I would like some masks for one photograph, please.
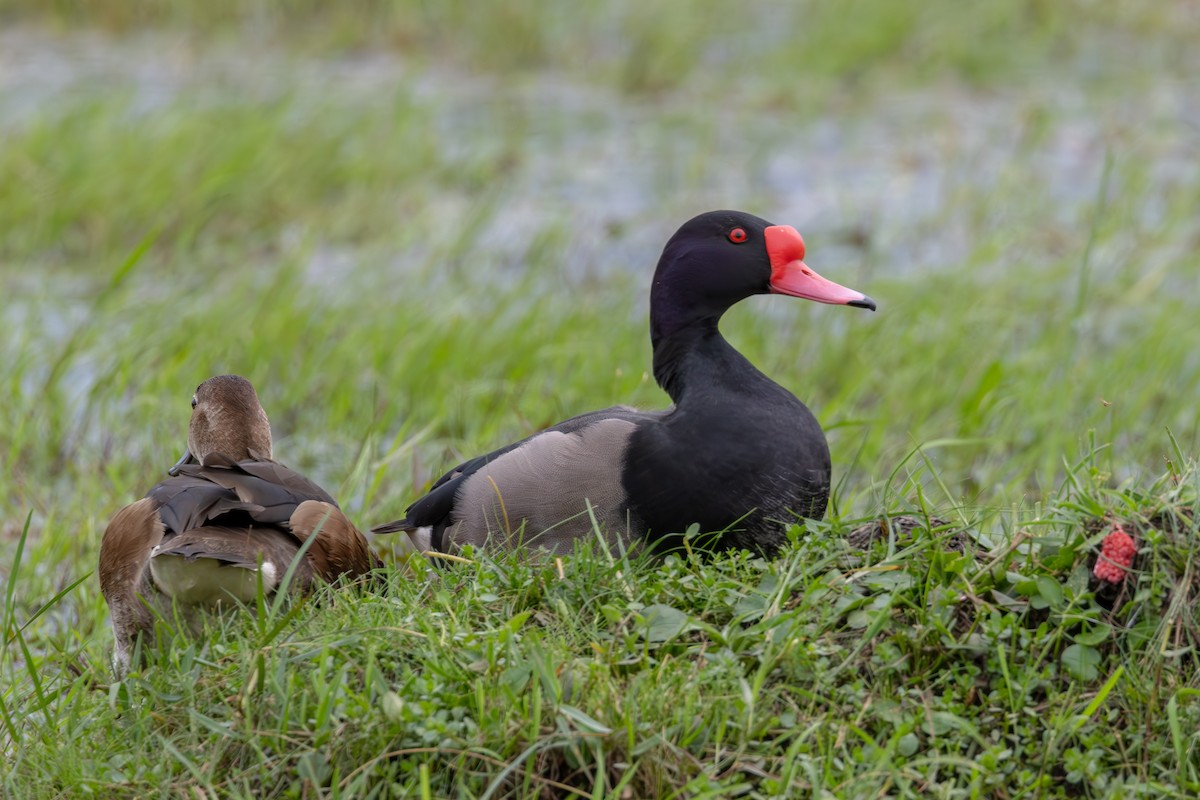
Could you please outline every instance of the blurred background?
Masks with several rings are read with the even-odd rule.
[[[89,563],[108,515],[156,482],[182,449],[193,386],[214,373],[239,372],[254,381],[275,427],[277,457],[331,487],[364,525],[392,519],[443,468],[573,414],[623,401],[651,408],[667,401],[649,377],[648,283],[662,245],[680,223],[703,210],[738,207],[801,230],[813,268],[878,300],[877,314],[762,297],[734,308],[723,327],[734,345],[813,408],[834,446],[838,511],[855,516],[926,503],[969,510],[1038,501],[1080,460],[1111,481],[1141,480],[1194,453],[1200,433],[1199,261],[1200,243],[1200,5],[1188,0],[873,0],[730,3],[676,0],[557,3],[358,0],[338,3],[211,0],[2,0],[0,41],[0,431],[2,539],[11,540],[31,512],[34,530],[63,532],[61,558]]]

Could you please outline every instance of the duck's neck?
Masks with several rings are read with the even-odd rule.
[[[718,328],[718,318],[714,317],[697,321],[677,329],[667,335],[652,336],[654,376],[659,385],[667,392],[677,407],[691,401],[720,394],[736,394],[752,390],[760,394],[766,386],[779,391],[785,391],[755,368],[753,364],[724,339]]]

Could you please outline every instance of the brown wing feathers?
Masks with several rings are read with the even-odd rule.
[[[300,504],[290,518],[292,533],[302,542],[315,535],[316,539],[307,551],[317,574],[328,582],[343,574],[353,578],[359,578],[382,564],[362,535],[336,505],[316,500],[309,500]]]
[[[206,530],[225,519],[232,523],[241,518],[263,526],[273,526],[291,533],[296,548],[315,532],[320,535],[306,553],[317,575],[328,582],[344,573],[357,577],[380,565],[364,537],[341,511],[328,493],[303,476],[276,462],[231,462],[223,458],[208,458],[205,465],[189,465],[181,468],[179,477],[167,480],[151,491],[168,501],[160,510],[165,518],[193,523],[179,531],[192,531],[203,526]],[[183,484],[177,491],[162,488],[178,482]],[[199,540],[193,544],[192,557],[198,555]],[[197,501],[197,507],[186,508],[188,501]],[[213,556],[233,562],[223,554]]]

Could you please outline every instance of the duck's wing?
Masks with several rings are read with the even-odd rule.
[[[294,497],[306,500],[316,500],[337,506],[335,499],[323,488],[305,476],[276,461],[238,461],[235,471],[239,471],[267,484],[281,488]]]
[[[446,473],[434,483],[429,492],[407,508],[405,518],[373,528],[376,533],[409,532],[426,527],[431,528],[431,542],[434,549],[443,550],[442,533],[451,522],[466,486],[491,464],[497,471],[509,474],[522,470],[530,473],[530,479],[553,472],[561,465],[566,448],[577,448],[580,434],[596,432],[601,434],[589,438],[611,450],[612,443],[604,431],[612,431],[615,437],[626,437],[632,426],[651,417],[661,416],[662,412],[645,412],[625,406],[617,406],[577,416],[504,447],[462,463]],[[583,499],[589,484],[611,484],[615,476],[607,474],[595,481],[589,481],[587,476],[582,476],[582,484],[575,484],[577,499]],[[600,472],[619,471],[620,465],[611,458],[595,460],[588,468]],[[519,459],[511,457],[519,450],[525,456]],[[523,504],[517,497],[513,511]],[[475,494],[488,494],[485,486]],[[586,452],[571,455],[587,457]],[[531,487],[529,491],[538,491],[540,487]],[[579,458],[572,458],[573,463],[578,464]]]
[[[176,534],[202,526],[221,516],[239,511],[248,514],[261,512],[261,507],[240,500],[236,494],[197,471],[165,479],[151,489],[146,498],[154,502],[167,534]],[[190,466],[180,470],[192,470]]]
[[[356,579],[383,565],[374,553],[363,535],[336,505],[316,500],[308,500],[301,504],[290,517],[290,526],[294,535],[302,542],[315,535],[316,539],[307,552],[318,576],[327,581],[332,581],[344,574]]]
[[[293,554],[303,542],[315,533],[319,536],[306,552],[314,573],[327,582],[346,572],[357,578],[380,565],[366,539],[341,511],[332,496],[305,476],[277,462],[264,460],[236,462],[221,455],[210,455],[204,463],[181,466],[178,477],[170,479],[156,488],[163,501],[175,500],[171,513],[194,525],[179,530],[197,534],[189,547],[205,548],[217,546],[216,534],[208,533],[220,526],[241,531],[243,538],[265,537],[273,542],[285,539]],[[226,554],[215,550],[204,556],[232,565],[244,566],[253,563],[261,554],[249,546],[239,546]],[[244,552],[247,564],[234,564],[237,552]],[[175,495],[167,497],[167,483]]]
[[[249,461],[235,462],[218,454],[207,458],[204,464],[185,465],[179,468],[179,478],[189,478],[207,483],[224,494],[225,503],[212,509],[223,513],[234,510],[244,511],[257,523],[287,528],[291,517],[299,505],[308,500],[316,500],[336,506],[336,501],[325,490],[303,475],[275,461]],[[217,519],[215,514],[205,518],[209,520]]]
[[[166,538],[154,550],[153,557],[174,556],[190,561],[202,558],[218,561],[224,566],[255,570],[260,562],[277,564],[285,570],[299,548],[294,539],[283,532],[272,528],[251,528],[223,525],[206,525]]]

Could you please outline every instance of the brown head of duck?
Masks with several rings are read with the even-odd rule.
[[[317,581],[333,582],[341,577],[360,578],[381,565],[365,539],[325,490],[302,475],[273,460],[270,423],[249,380],[225,374],[203,382],[193,395],[187,452],[169,471],[170,477],[152,488],[146,497],[116,512],[103,535],[99,563],[100,588],[110,608],[115,641],[114,662],[119,675],[127,671],[139,635],[153,632],[155,618],[174,603],[192,607],[209,607],[255,599],[260,587],[267,595],[279,590],[289,568],[295,563],[290,588],[303,591]]]
[[[179,460],[167,473],[172,476],[177,476],[184,465],[203,462],[208,454],[219,454],[237,461],[272,461],[272,443],[270,423],[253,386],[248,380],[236,375],[223,375],[211,378],[198,386],[191,401],[193,411],[189,425],[187,447]]]

